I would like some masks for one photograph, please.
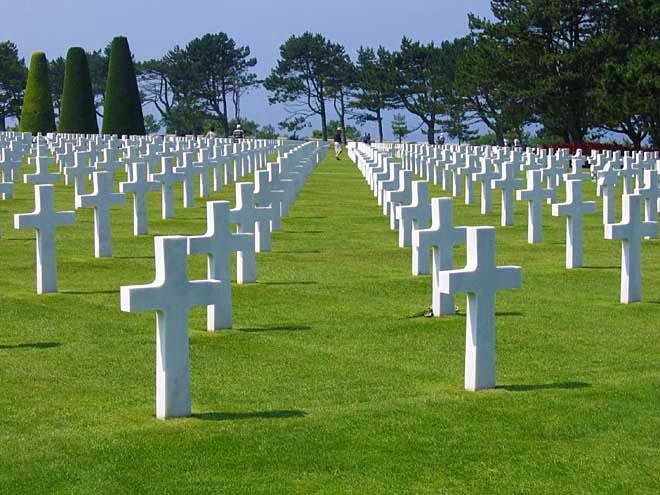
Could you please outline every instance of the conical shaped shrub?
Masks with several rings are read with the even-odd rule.
[[[104,134],[129,135],[144,135],[145,131],[143,115],[135,71],[127,39],[122,36],[114,38],[111,46],[104,104],[104,113],[102,130]]]
[[[24,98],[19,128],[21,132],[31,132],[32,134],[53,132],[56,130],[54,114],[48,76],[48,63],[44,52],[35,52],[32,55]]]
[[[92,87],[87,58],[84,49],[77,47],[73,47],[68,50],[66,59],[61,112],[58,127],[59,132],[93,134],[98,134],[98,129]]]

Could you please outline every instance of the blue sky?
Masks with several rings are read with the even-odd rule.
[[[321,33],[332,41],[342,43],[353,58],[359,46],[384,46],[389,49],[397,48],[403,35],[426,42],[452,39],[467,33],[467,13],[472,12],[481,16],[490,15],[490,2],[486,0],[408,0],[404,1],[340,0],[319,4],[313,0],[283,0],[276,2],[261,0],[214,1],[206,0],[191,0],[187,2],[163,0],[113,0],[109,2],[94,0],[26,0],[20,1],[0,0],[3,20],[0,38],[12,40],[18,45],[21,55],[28,59],[32,51],[45,51],[49,59],[64,55],[70,46],[81,46],[88,50],[103,48],[115,35],[126,35],[136,59],[159,58],[175,45],[184,45],[193,38],[207,33],[224,31],[241,45],[249,45],[258,62],[256,70],[260,77],[266,77],[278,58],[280,45],[291,35],[308,31]],[[269,105],[265,90],[256,90],[242,100],[242,117],[275,125],[287,115],[282,107]],[[412,115],[408,119],[410,127],[419,123]],[[385,127],[389,138],[391,133],[388,115]],[[317,119],[310,121],[313,128],[321,128]],[[375,126],[364,126],[375,137]]]

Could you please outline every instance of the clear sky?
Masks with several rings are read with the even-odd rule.
[[[258,62],[256,70],[260,77],[266,77],[278,58],[280,45],[291,35],[308,31],[321,33],[332,41],[343,44],[352,58],[359,46],[384,46],[389,49],[397,48],[403,35],[425,42],[450,39],[467,34],[467,13],[472,12],[481,16],[490,16],[489,0],[340,0],[320,2],[313,0],[283,0],[276,2],[261,0],[194,0],[184,1],[156,0],[0,0],[2,23],[0,38],[14,41],[27,61],[32,51],[45,51],[49,59],[64,56],[70,46],[80,46],[88,50],[104,48],[115,35],[125,35],[137,60],[159,58],[175,45],[184,45],[190,40],[206,33],[224,31],[240,45],[249,45]],[[282,107],[268,105],[266,90],[260,89],[245,97],[242,103],[242,117],[275,125],[286,116]],[[412,115],[408,117],[409,127],[419,123]],[[317,119],[310,121],[313,128],[321,128]],[[389,118],[384,126],[391,137]],[[375,127],[364,127],[375,137]]]

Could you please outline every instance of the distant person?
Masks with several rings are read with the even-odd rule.
[[[209,131],[206,133],[205,137],[208,138],[215,138],[216,136],[215,128],[213,127],[211,127]]]
[[[340,126],[336,131],[334,139],[334,146],[336,158],[337,160],[341,160],[340,159],[339,157],[342,151],[342,134],[343,130]]]
[[[367,139],[367,144],[371,145],[372,141],[372,137],[371,137],[370,133],[367,133],[366,137]]]
[[[235,129],[232,134],[232,138],[234,143],[241,141],[244,137],[244,132],[240,124],[237,124]]]

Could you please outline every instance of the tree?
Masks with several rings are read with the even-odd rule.
[[[97,50],[87,53],[87,58],[96,112],[99,117],[103,117],[103,114],[98,109],[103,108],[108,74],[109,60],[109,56],[111,48],[111,43],[103,50]]]
[[[185,63],[189,64],[190,71],[184,74],[176,73],[177,78],[171,82],[176,86],[185,87],[186,83],[181,78],[189,80],[190,96],[209,114],[214,116],[221,122],[225,137],[229,137],[230,133],[228,114],[228,104],[234,90],[239,94],[249,86],[255,84],[255,76],[250,73],[250,69],[256,64],[256,59],[250,57],[250,47],[237,47],[235,41],[222,32],[215,34],[207,34],[200,38],[193,39],[186,47],[183,53]]]
[[[65,66],[65,60],[63,57],[59,57],[49,62],[49,85],[56,118],[59,118],[61,113],[63,90],[64,92]]]
[[[236,63],[231,72],[232,101],[234,108],[234,117],[237,122],[241,122],[240,103],[241,97],[253,88],[260,84],[256,74],[250,71],[256,64],[256,58],[250,58],[250,50],[248,46],[237,48]]]
[[[391,125],[394,136],[398,138],[400,144],[403,138],[412,132],[412,130],[408,128],[405,115],[398,113],[393,116],[393,119]]]
[[[21,112],[21,108],[27,75],[27,70],[23,59],[19,59],[16,45],[10,41],[0,42],[0,132],[6,130],[6,119],[12,117],[18,117]]]
[[[477,136],[477,131],[471,129],[469,121],[466,117],[466,107],[460,104],[455,104],[450,107],[449,115],[444,124],[445,131],[450,138],[457,139],[461,143],[469,142]]]
[[[121,35],[113,39],[110,53],[104,105],[103,134],[132,135],[145,135],[144,119],[133,61],[127,39]]]
[[[596,87],[593,98],[600,127],[608,131],[625,134],[631,141],[635,147],[639,148],[646,137],[655,134],[654,142],[658,143],[658,126],[660,122],[660,35],[660,10],[652,0],[626,0],[619,3],[608,12],[608,29],[601,36],[600,42],[607,47],[606,55],[596,76]]]
[[[406,110],[420,118],[422,124],[426,126],[426,133],[429,144],[433,144],[435,140],[435,133],[442,116],[449,113],[448,99],[452,98],[453,70],[449,65],[451,61],[449,54],[449,42],[443,42],[441,46],[437,46],[432,42],[426,45],[415,42],[404,36],[399,51],[391,54],[385,54],[385,64],[394,68],[390,73],[389,82],[400,103]]]
[[[78,47],[68,49],[65,70],[65,74],[62,97],[62,106],[58,128],[59,132],[91,134],[98,134],[98,128],[92,86],[85,51]]]
[[[466,42],[465,52],[458,63],[455,85],[457,92],[463,102],[468,113],[474,115],[494,133],[496,142],[500,146],[504,144],[504,134],[517,129],[521,129],[533,119],[532,107],[525,102],[525,90],[534,84],[524,60],[519,60],[510,49],[497,43],[475,30]],[[474,18],[470,17],[471,26],[475,23]]]
[[[295,117],[290,117],[278,123],[278,127],[289,132],[289,139],[298,140],[298,132],[304,129],[309,126],[309,125],[305,117],[299,116],[293,116]]]
[[[267,124],[257,131],[256,138],[259,139],[277,139],[278,135],[273,125]]]
[[[280,57],[276,66],[263,84],[270,93],[269,100],[270,104],[281,103],[286,105],[290,115],[282,124],[291,121],[294,126],[290,129],[297,128],[311,116],[318,115],[321,121],[322,136],[324,140],[328,138],[326,100],[332,93],[331,86],[339,66],[345,58],[344,48],[325,39],[322,35],[306,32],[300,36],[291,36],[280,48]]]
[[[155,134],[159,132],[161,128],[160,124],[156,120],[154,116],[150,114],[144,116],[145,130],[146,134]]]
[[[40,133],[44,134],[55,131],[55,121],[48,76],[48,62],[43,52],[35,52],[32,55],[23,104],[19,128],[21,132],[30,132],[34,134]]]
[[[606,52],[607,46],[596,41],[606,27],[604,22],[613,3],[608,0],[492,0],[491,5],[495,21],[470,17],[471,28],[482,38],[489,39],[498,49],[507,51],[509,59],[515,61],[516,65],[508,74],[506,70],[498,72],[498,77],[503,77],[515,87],[516,79],[522,76],[526,87],[522,94],[524,104],[533,110],[535,120],[547,128],[548,133],[556,134],[568,141],[581,142],[588,131],[597,124],[592,97],[598,67]]]
[[[346,121],[347,108],[349,104],[349,98],[351,97],[357,83],[356,76],[356,69],[349,56],[343,52],[343,47],[341,48],[342,54],[338,53],[335,63],[335,71],[329,78],[328,95],[333,101],[333,106],[339,118],[339,124],[345,131],[348,127]],[[328,128],[332,129],[331,124]],[[348,136],[344,134],[345,138]]]
[[[386,64],[387,55],[383,47],[379,47],[377,52],[370,48],[359,47],[356,65],[356,87],[350,107],[359,110],[353,114],[359,123],[373,121],[377,123],[380,143],[384,140],[383,125],[383,110],[396,107],[396,99],[393,90],[388,83],[390,77],[388,73],[391,69]]]

